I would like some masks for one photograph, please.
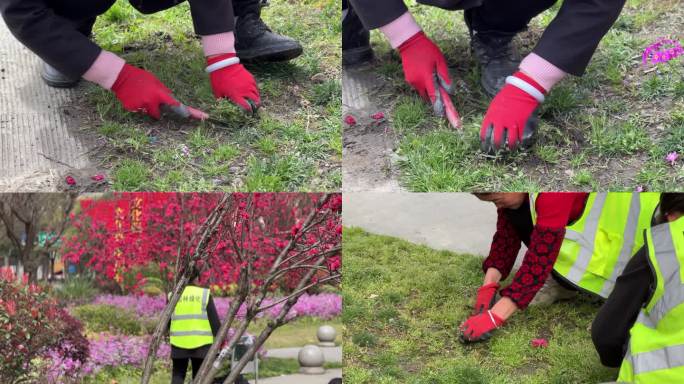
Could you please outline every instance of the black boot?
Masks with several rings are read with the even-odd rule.
[[[369,62],[373,59],[373,52],[370,46],[370,35],[369,31],[365,29],[353,8],[350,7],[343,11],[342,30],[342,54],[344,66],[354,66]]]
[[[71,88],[77,85],[80,79],[78,78],[71,78],[64,74],[60,72],[56,69],[45,62],[43,62],[41,73],[41,77],[48,86],[58,88]]]
[[[505,84],[506,77],[511,75],[516,71],[521,60],[512,43],[514,34],[496,33],[491,32],[483,33],[475,31],[471,35],[471,50],[480,68],[481,77],[480,82],[484,90],[490,97],[494,97],[501,89]]]
[[[291,38],[274,33],[270,29],[263,21],[260,17],[259,12],[251,12],[237,18],[235,27],[236,47],[237,55],[242,62],[270,62],[285,61],[293,59],[301,55],[303,48],[298,42]]]

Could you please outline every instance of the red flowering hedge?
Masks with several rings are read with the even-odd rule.
[[[38,358],[56,354],[84,363],[88,355],[88,342],[82,333],[82,324],[71,316],[38,286],[22,284],[16,282],[11,270],[0,268],[0,352],[0,383],[11,383],[25,381],[30,378],[36,379],[42,377],[49,361]]]

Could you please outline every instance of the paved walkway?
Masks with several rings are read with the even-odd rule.
[[[423,244],[435,249],[441,249],[484,256],[488,254],[492,236],[496,228],[496,207],[491,203],[483,202],[468,193],[345,193],[343,195],[343,220],[345,226],[356,226],[373,233],[401,238],[414,243]]]
[[[342,369],[330,369],[321,375],[304,375],[300,374],[290,375],[260,379],[258,383],[269,384],[328,384],[331,379],[336,378],[342,378]],[[253,379],[250,383],[254,383]]]
[[[290,348],[268,349],[266,357],[269,358],[292,359],[297,359],[301,346],[296,348]],[[326,362],[338,363],[342,363],[342,347],[320,347],[323,352],[324,356]]]
[[[0,22],[0,192],[15,191],[56,190],[60,174],[70,169],[66,164],[77,169],[87,168],[88,164],[85,146],[69,130],[78,124],[76,119],[64,112],[64,106],[72,102],[76,90],[53,89],[44,84],[39,76],[40,60],[13,37],[4,22]]]

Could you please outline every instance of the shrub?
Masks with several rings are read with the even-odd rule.
[[[85,325],[87,330],[93,332],[106,332],[119,333],[129,335],[142,335],[148,333],[148,323],[138,318],[134,312],[107,305],[90,304],[76,307],[72,310],[75,317],[81,320]]]
[[[13,276],[4,276],[8,278],[0,278],[0,328],[2,332],[0,339],[0,349],[2,353],[0,360],[0,383],[11,383],[34,380],[43,375],[47,367],[46,360],[49,356],[61,356],[75,361],[84,362],[88,354],[88,341],[82,334],[82,326],[80,322],[69,315],[66,311],[59,307],[55,299],[51,298],[38,286],[18,284],[13,281]]]
[[[67,279],[62,286],[54,291],[56,297],[61,300],[79,303],[83,303],[91,301],[100,291],[95,287],[93,279],[85,276],[78,276]]]

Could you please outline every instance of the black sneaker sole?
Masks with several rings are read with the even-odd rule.
[[[303,51],[302,47],[293,47],[286,49],[276,49],[273,47],[268,47],[257,50],[237,50],[237,56],[240,58],[241,62],[248,63],[273,62],[278,62],[291,60],[301,55]]]
[[[343,50],[342,54],[343,62],[343,66],[349,67],[356,66],[371,62],[373,60],[374,56],[372,48],[369,46],[362,46],[364,47],[350,48],[352,49]]]

